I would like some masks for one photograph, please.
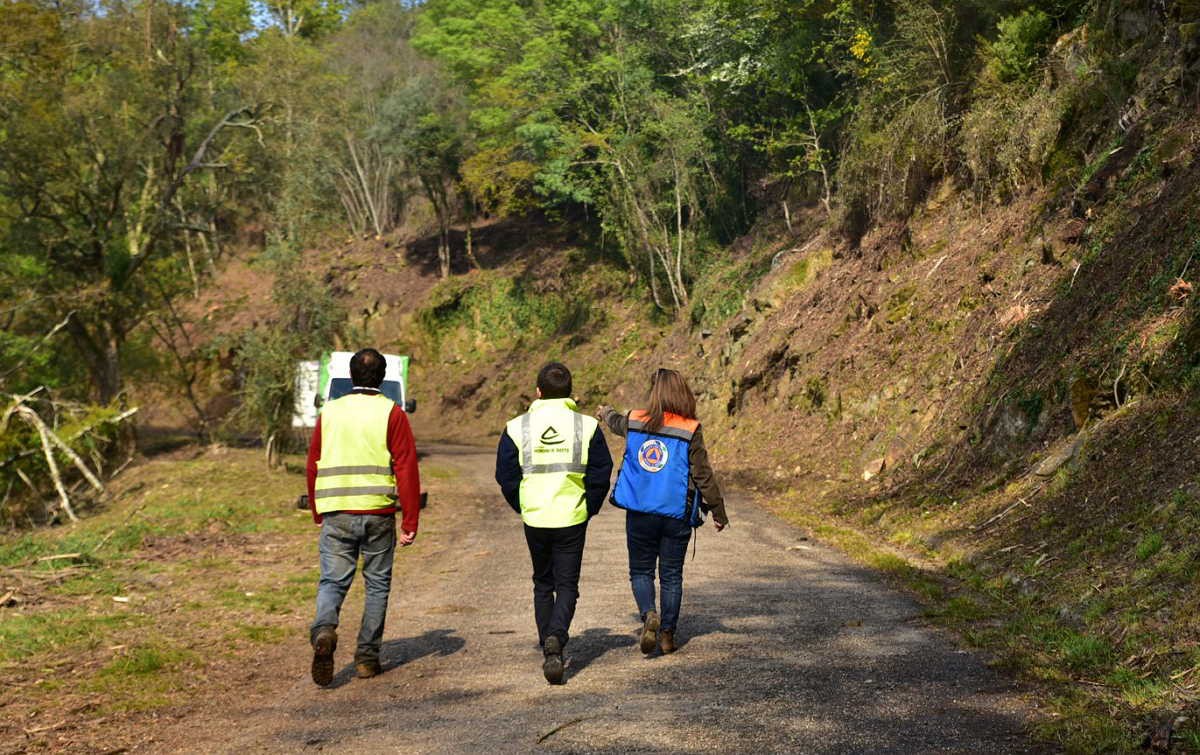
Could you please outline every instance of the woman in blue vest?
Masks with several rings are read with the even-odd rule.
[[[708,458],[696,412],[696,399],[682,376],[675,370],[659,369],[653,375],[646,409],[620,415],[608,406],[600,406],[596,416],[615,433],[626,437],[624,460],[610,501],[625,511],[631,585],[643,624],[640,649],[648,655],[658,646],[666,654],[676,650],[675,633],[681,604],[683,565],[693,528],[703,522],[703,512],[711,513],[717,532],[729,524],[721,492]],[[661,584],[661,616],[656,609],[655,592],[656,565]]]

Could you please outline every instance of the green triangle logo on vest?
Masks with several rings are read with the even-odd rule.
[[[541,442],[546,445],[559,445],[565,442],[558,432],[553,426],[549,426],[541,435],[540,438]]]

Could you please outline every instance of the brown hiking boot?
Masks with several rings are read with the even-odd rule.
[[[658,632],[660,624],[660,618],[656,611],[648,611],[645,616],[644,621],[644,625],[641,637],[640,646],[641,652],[648,655],[652,653],[658,644]]]
[[[320,686],[328,686],[333,680],[334,663],[333,656],[336,649],[337,641],[336,629],[332,627],[326,626],[319,629],[313,639],[313,647],[314,651],[311,668],[311,675],[314,682]]]
[[[675,641],[673,630],[664,630],[660,632],[659,640],[659,644],[663,654],[669,654],[674,652],[677,648]]]
[[[562,684],[565,666],[563,659],[563,644],[560,638],[553,635],[545,639],[543,649],[544,655],[543,670],[546,680],[553,685]]]
[[[359,679],[367,679],[381,674],[381,666],[378,660],[359,660],[355,662],[356,674]]]

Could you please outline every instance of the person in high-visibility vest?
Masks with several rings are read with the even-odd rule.
[[[366,597],[355,657],[357,677],[366,678],[380,674],[380,649],[388,603],[395,545],[410,546],[416,538],[420,508],[420,484],[415,444],[406,412],[378,390],[385,376],[386,360],[377,350],[368,348],[356,352],[349,363],[354,391],[324,405],[313,432],[307,459],[308,500],[314,521],[322,527],[319,540],[320,578],[316,602],[316,616],[309,633],[314,652],[311,669],[312,680],[322,687],[332,683],[339,611],[355,575],[357,562],[361,554]],[[397,537],[395,513],[401,511],[400,533]]]
[[[681,604],[684,559],[693,528],[702,525],[705,513],[711,514],[718,533],[729,524],[724,501],[708,457],[696,411],[696,399],[680,372],[662,368],[653,373],[647,408],[622,415],[607,406],[601,406],[596,415],[612,432],[626,437],[625,453],[610,501],[625,511],[631,587],[643,623],[640,650],[649,655],[658,646],[665,655],[676,651],[675,635]],[[661,587],[661,614],[656,610],[655,593],[656,565]]]
[[[501,436],[497,450],[496,479],[508,504],[521,515],[533,569],[534,611],[539,640],[543,650],[543,673],[549,684],[562,684],[564,671],[563,650],[569,638],[569,629],[576,607],[580,574],[588,520],[600,510],[609,487],[613,462],[598,421],[579,412],[571,396],[573,379],[567,367],[554,361],[544,366],[537,376],[537,398],[527,412],[510,421]]]

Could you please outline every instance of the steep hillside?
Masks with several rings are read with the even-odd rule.
[[[1194,121],[1177,121],[1129,138],[1121,166],[1110,166],[1109,187],[1085,207],[1060,206],[1047,190],[990,208],[945,182],[908,222],[873,228],[855,248],[831,233],[814,209],[789,234],[779,221],[768,222],[735,248],[735,264],[697,283],[690,312],[673,323],[655,314],[624,270],[576,243],[527,230],[505,239],[514,246],[480,251],[483,267],[436,284],[410,313],[372,322],[376,340],[414,352],[415,390],[425,399],[416,424],[424,437],[482,440],[530,401],[535,370],[545,359],[562,358],[573,367],[585,411],[603,402],[635,406],[651,369],[664,364],[685,370],[701,398],[701,412],[721,472],[763,491],[776,508],[909,582],[947,622],[1055,691],[1057,720],[1051,733],[1072,748],[1133,747],[1147,728],[1192,711],[1200,629],[1194,599],[1200,495],[1197,372],[1200,332],[1189,281],[1200,236],[1192,217],[1200,184],[1200,166],[1193,161]]]

